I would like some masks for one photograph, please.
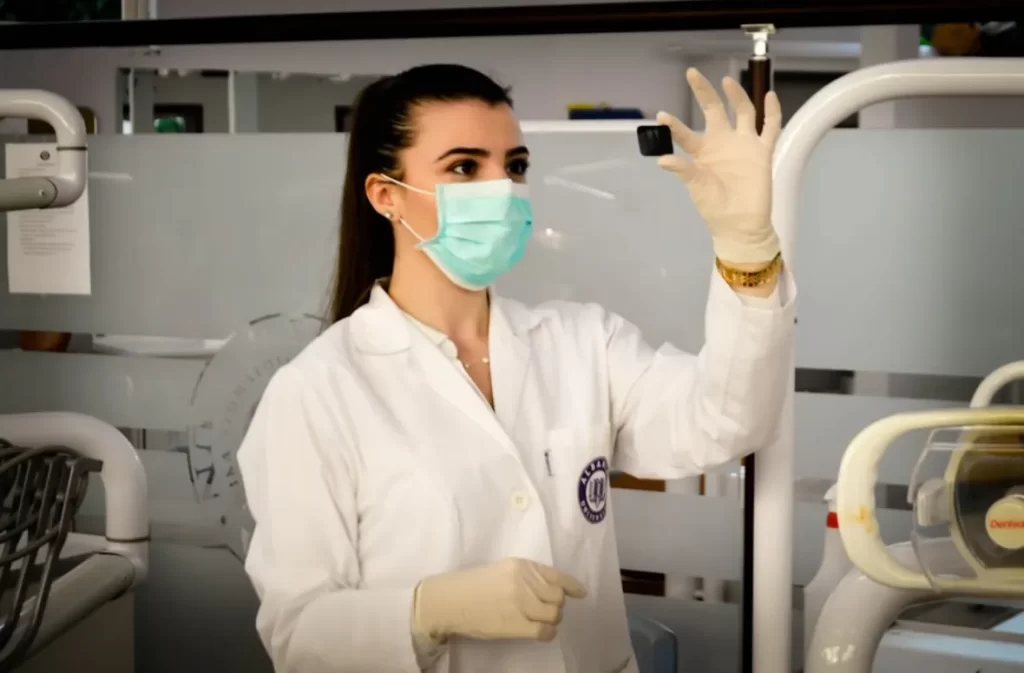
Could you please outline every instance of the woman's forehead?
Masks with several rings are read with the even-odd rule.
[[[482,101],[431,102],[418,107],[413,117],[415,134],[412,150],[433,157],[438,157],[455,147],[479,149],[503,156],[509,150],[524,144],[518,121],[508,105],[491,105]]]

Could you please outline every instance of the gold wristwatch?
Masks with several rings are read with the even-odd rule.
[[[728,266],[716,257],[715,263],[718,271],[727,284],[733,287],[754,288],[764,286],[776,278],[784,267],[781,251],[769,262],[767,266],[757,271],[744,271]]]

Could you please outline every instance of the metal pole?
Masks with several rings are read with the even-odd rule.
[[[236,89],[237,85],[236,71],[231,69],[228,73],[228,80],[227,84],[228,90],[228,121],[229,125],[228,134],[237,134],[237,93]]]
[[[750,454],[742,462],[744,473],[743,515],[744,555],[743,561],[741,623],[741,673],[754,673],[754,578],[755,545],[754,512],[756,465],[756,457]],[[748,24],[741,27],[753,41],[753,52],[748,62],[749,80],[749,94],[754,105],[756,130],[759,134],[763,128],[765,113],[764,100],[772,85],[771,61],[768,50],[769,37],[775,33],[775,27],[770,24]]]

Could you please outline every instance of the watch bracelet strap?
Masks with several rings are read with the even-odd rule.
[[[728,285],[735,287],[753,288],[763,286],[774,280],[783,271],[784,265],[781,251],[764,267],[757,271],[745,271],[729,266],[716,257],[715,264],[718,272]]]

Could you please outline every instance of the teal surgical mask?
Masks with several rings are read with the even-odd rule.
[[[421,190],[386,176],[381,176],[412,191],[435,197],[437,211],[437,233],[429,239],[421,238],[403,218],[398,221],[420,241],[418,246],[453,283],[467,290],[483,290],[513,268],[522,258],[532,230],[533,215],[526,185],[507,179],[475,182],[437,184],[435,192]]]

